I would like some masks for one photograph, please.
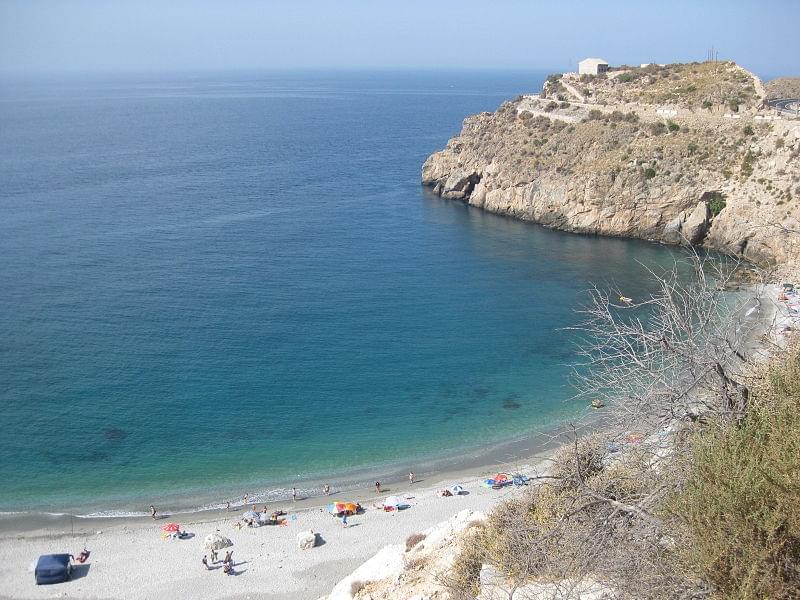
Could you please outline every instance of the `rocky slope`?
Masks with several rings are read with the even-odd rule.
[[[776,98],[800,98],[800,77],[782,77],[770,81],[765,85],[767,98],[771,99]]]
[[[731,62],[616,70],[602,77],[550,76],[541,96],[525,96],[505,103],[494,113],[483,113],[466,118],[460,135],[450,140],[445,149],[430,156],[422,167],[422,182],[444,198],[459,199],[481,208],[569,231],[641,238],[669,243],[701,244],[761,263],[783,263],[797,260],[800,245],[800,203],[800,121],[778,120],[762,103],[764,90],[759,79]]]

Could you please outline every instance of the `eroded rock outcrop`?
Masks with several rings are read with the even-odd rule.
[[[588,104],[526,96],[505,103],[494,113],[482,113],[466,118],[461,134],[450,141],[445,149],[431,155],[422,167],[422,182],[444,198],[459,199],[480,208],[569,231],[641,238],[673,244],[702,244],[758,262],[783,262],[795,260],[800,251],[800,216],[800,122],[776,120],[748,105],[748,113],[738,120],[724,113],[725,107],[664,106],[630,102],[633,93],[626,91],[625,104]],[[737,75],[730,85],[740,80],[741,68],[732,65]],[[592,82],[582,82],[582,91],[591,91]],[[603,82],[605,95],[616,85]]]

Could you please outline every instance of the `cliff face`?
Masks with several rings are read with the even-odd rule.
[[[771,120],[771,113],[758,108],[760,81],[746,82],[739,67],[729,64],[732,85],[738,81],[746,90],[736,97],[737,114],[730,114],[734,101],[718,105],[702,98],[689,69],[677,69],[687,80],[677,80],[678,89],[691,89],[692,102],[683,102],[680,93],[672,104],[651,104],[650,75],[623,76],[632,71],[621,71],[596,81],[575,76],[552,77],[545,86],[544,97],[520,97],[504,104],[494,113],[483,113],[466,118],[461,134],[450,140],[446,148],[429,156],[422,169],[422,181],[444,198],[463,200],[477,207],[569,231],[650,239],[670,243],[702,244],[758,262],[785,262],[795,260],[800,250],[800,224],[800,122]],[[615,86],[624,90],[619,103],[613,103]],[[663,77],[657,74],[653,84],[663,89]],[[703,82],[710,76],[702,70]]]

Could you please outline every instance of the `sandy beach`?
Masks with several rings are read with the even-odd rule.
[[[336,583],[387,544],[402,542],[410,535],[442,522],[461,510],[486,511],[517,489],[491,490],[480,483],[495,472],[490,469],[470,476],[452,473],[413,484],[390,485],[381,496],[351,493],[347,497],[331,496],[331,499],[360,501],[366,511],[350,518],[347,529],[320,504],[328,499],[314,498],[294,505],[290,502],[268,506],[270,511],[282,509],[288,513],[286,525],[236,529],[232,527],[242,511],[173,516],[155,521],[150,518],[93,520],[90,525],[99,529],[88,531],[88,523],[78,525],[74,535],[69,531],[42,530],[6,535],[0,540],[0,598],[90,598],[95,599],[138,598],[227,598],[314,599],[326,595]],[[53,586],[35,586],[32,564],[40,554],[66,552],[77,555],[86,544],[92,555],[70,582]],[[205,535],[217,531],[232,539],[236,576],[225,576],[220,563],[208,572],[201,563]],[[184,540],[161,539],[161,525],[174,520],[195,537]],[[405,497],[410,507],[388,514],[376,506],[389,494]],[[310,550],[299,550],[296,541],[297,533],[310,529],[319,534],[322,544]],[[435,491],[453,483],[462,483],[467,493],[453,497],[438,497]],[[546,467],[546,459],[540,456],[538,465],[519,467],[524,474],[531,475]]]

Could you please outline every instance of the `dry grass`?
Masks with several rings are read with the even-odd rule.
[[[775,362],[754,387],[751,407],[742,426],[737,428],[715,424],[698,436],[695,443],[692,468],[685,490],[675,501],[674,510],[685,517],[690,535],[686,553],[689,561],[718,588],[720,598],[748,600],[797,598],[800,587],[800,348],[795,347]]]
[[[694,108],[725,105],[730,111],[737,107],[747,108],[757,106],[754,83],[751,77],[730,62],[703,62],[705,63],[673,64],[662,66],[652,65],[642,68],[634,67],[619,75],[593,79],[588,87],[595,99],[600,103],[635,102],[650,104],[673,104]]]

